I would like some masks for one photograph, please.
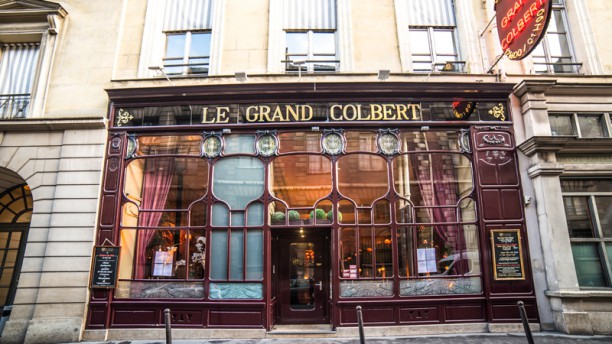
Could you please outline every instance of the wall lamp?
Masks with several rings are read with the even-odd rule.
[[[390,75],[390,70],[379,70],[377,75],[377,79],[380,81],[384,81],[389,79]]]
[[[236,71],[235,76],[236,81],[243,83],[247,81],[247,73],[245,72],[237,72]]]
[[[149,70],[157,71],[161,73],[167,80],[172,86],[176,86],[175,85],[170,79],[168,75],[166,74],[163,66],[151,66],[150,65]]]

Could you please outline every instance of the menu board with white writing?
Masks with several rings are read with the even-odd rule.
[[[96,246],[94,249],[94,254],[92,271],[91,288],[116,288],[117,270],[119,258],[120,246]]]
[[[493,259],[493,264],[494,280],[523,280],[525,279],[520,236],[520,231],[517,229],[512,229],[508,230],[492,230],[491,235]]]

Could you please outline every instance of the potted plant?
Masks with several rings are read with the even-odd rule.
[[[290,210],[288,211],[289,223],[292,224],[298,224],[298,225],[302,224],[301,218],[299,212],[295,210]]]
[[[271,223],[274,224],[283,224],[285,220],[285,213],[283,212],[274,212],[271,216]]]
[[[333,222],[334,218],[333,217],[333,210],[330,210],[327,214],[326,216],[329,221],[332,222]],[[342,213],[339,211],[337,211],[337,220],[339,223],[342,222]]]
[[[322,223],[326,223],[327,218],[327,214],[323,209],[317,208],[313,211],[311,211],[310,216],[310,222],[313,223]]]

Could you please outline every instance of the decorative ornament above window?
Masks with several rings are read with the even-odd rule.
[[[136,139],[135,135],[130,135],[128,138],[126,153],[126,159],[130,159],[133,158],[138,148],[138,142]]]
[[[222,149],[222,145],[221,134],[212,132],[210,133],[204,132],[204,139],[202,143],[202,147],[201,149],[203,157],[211,159],[215,158],[221,155]]]
[[[379,130],[378,138],[377,141],[380,154],[381,153],[388,156],[394,155],[399,153],[399,141],[397,133],[397,130],[385,129],[383,130]]]
[[[274,132],[265,131],[260,133],[261,135],[257,140],[256,144],[257,150],[259,155],[266,157],[270,157],[278,154],[278,142]]]
[[[341,154],[344,150],[344,141],[341,130],[331,129],[333,130],[325,131],[323,138],[322,145],[323,145],[324,153],[331,155],[336,155]]]
[[[457,102],[453,102],[453,110],[454,118],[457,119],[463,120],[469,118],[476,108],[477,104],[477,102],[473,101],[455,101]]]

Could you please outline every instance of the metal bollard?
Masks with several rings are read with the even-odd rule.
[[[530,344],[534,344],[534,341],[532,335],[531,330],[529,326],[528,320],[524,304],[522,301],[518,301],[517,304],[519,308],[520,315],[527,339],[528,343]]]
[[[166,335],[166,344],[172,344],[171,325],[171,313],[170,309],[165,309],[164,312],[165,323]]]
[[[363,321],[362,310],[361,306],[357,306],[356,308],[358,325],[359,330],[360,344],[365,344],[365,338],[364,334]]]

